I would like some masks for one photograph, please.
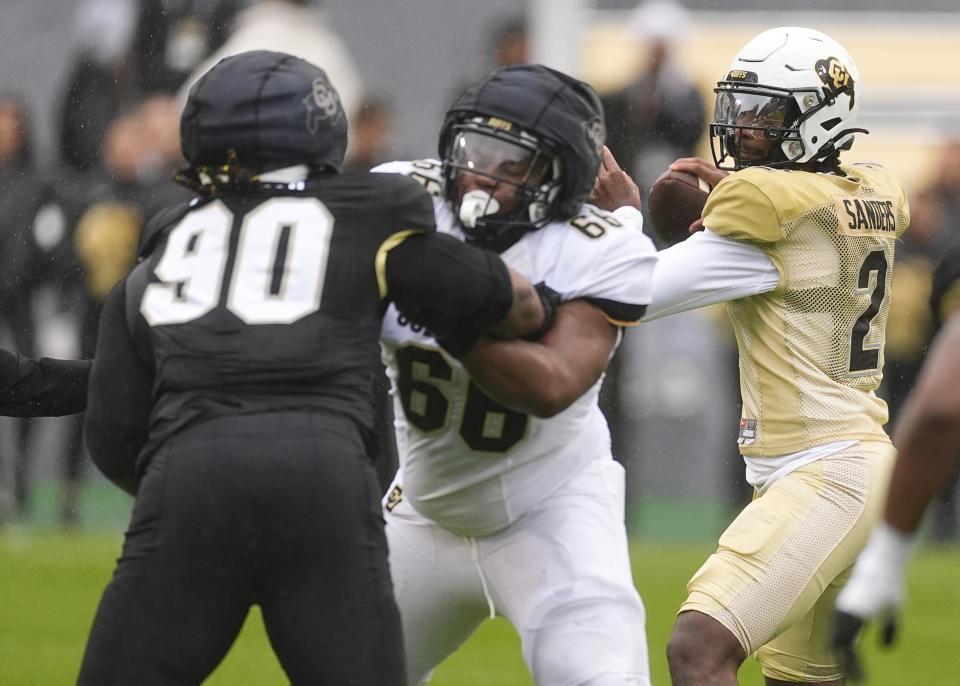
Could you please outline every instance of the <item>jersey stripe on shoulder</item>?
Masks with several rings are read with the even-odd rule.
[[[388,294],[388,290],[386,275],[386,263],[387,253],[405,240],[411,235],[417,233],[424,233],[419,229],[410,229],[391,234],[380,246],[377,251],[375,258],[375,268],[379,294],[381,299],[385,298]]]

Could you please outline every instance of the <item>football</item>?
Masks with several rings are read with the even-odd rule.
[[[688,227],[701,216],[701,212],[712,188],[707,182],[692,173],[668,169],[658,177],[651,188],[647,204],[650,222],[657,236],[668,244],[672,245],[685,239],[689,234]]]

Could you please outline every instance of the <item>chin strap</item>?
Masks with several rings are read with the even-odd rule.
[[[862,128],[849,128],[841,131],[830,141],[823,146],[818,150],[814,159],[822,159],[828,157],[834,153],[848,148],[852,140],[840,148],[836,147],[836,141],[845,137],[849,134],[860,133],[869,134],[869,130]]]

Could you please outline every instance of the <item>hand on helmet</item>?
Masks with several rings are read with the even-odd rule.
[[[626,172],[622,170],[609,149],[604,145],[602,164],[589,198],[590,202],[603,210],[612,211],[625,206],[630,206],[642,211],[642,202],[638,186]]]

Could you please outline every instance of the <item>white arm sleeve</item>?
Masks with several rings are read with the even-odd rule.
[[[643,230],[643,216],[641,212],[632,206],[623,206],[611,212],[613,216],[624,224],[632,227],[642,232]]]
[[[693,235],[679,244],[658,252],[652,286],[652,301],[648,306],[643,321],[649,320],[738,298],[763,293],[773,289],[778,284],[780,276],[774,264],[763,251],[751,244],[718,235],[707,229]]]

